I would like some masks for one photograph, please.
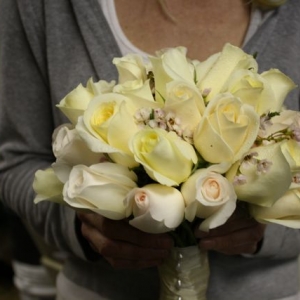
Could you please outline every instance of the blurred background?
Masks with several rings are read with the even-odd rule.
[[[3,205],[0,199],[0,300],[54,300],[56,293],[55,283],[56,277],[61,268],[64,259],[64,255],[43,242],[28,225],[24,223],[19,217]]]
[[[12,256],[13,252],[13,246],[12,235],[10,225],[10,218],[8,214],[0,201],[0,300],[19,300],[18,292],[13,282]]]

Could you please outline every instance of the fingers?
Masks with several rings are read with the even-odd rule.
[[[163,235],[154,235],[143,233],[132,227],[126,222],[109,220],[95,214],[80,214],[79,218],[82,222],[81,229],[82,234],[94,250],[103,256],[114,268],[121,269],[136,269],[147,268],[160,265],[165,258],[168,257],[172,245],[173,244],[167,241],[173,241],[167,236],[165,240]]]
[[[201,232],[197,227],[195,230],[195,236],[200,239],[199,247],[206,250],[212,250],[229,255],[248,254],[252,254],[257,251],[259,242],[263,239],[265,225],[259,223],[254,219],[249,216],[247,209],[238,206],[238,207],[231,217],[227,221],[225,224],[216,228],[212,229],[208,232]]]
[[[218,236],[214,235],[213,236],[209,236],[200,240],[199,245],[201,249],[209,250],[213,250],[221,253],[229,255],[248,254],[252,254],[256,252],[258,243],[262,240],[264,232],[265,225],[257,223],[255,223],[249,227],[243,227],[234,231],[229,231],[229,233]]]
[[[195,228],[195,235],[197,238],[214,237],[220,236],[227,235],[230,233],[243,229],[250,228],[257,225],[259,223],[252,218],[239,218],[235,217],[231,219],[230,219],[223,225],[216,228],[212,229],[208,232],[204,232],[199,230],[198,228]]]
[[[77,215],[83,223],[88,224],[95,228],[108,238],[115,240],[129,242],[135,245],[139,245],[141,247],[149,248],[166,249],[170,249],[173,245],[173,241],[171,237],[167,234],[149,234],[141,231],[131,226],[126,220],[116,221],[108,219],[96,214],[92,213],[84,214],[81,213]]]

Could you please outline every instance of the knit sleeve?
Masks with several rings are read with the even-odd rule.
[[[49,202],[41,203],[37,205],[33,203],[34,193],[32,186],[35,170],[47,168],[54,160],[51,147],[51,138],[54,127],[54,114],[51,103],[50,94],[47,78],[47,64],[46,53],[43,46],[46,41],[43,36],[42,11],[42,1],[30,1],[38,4],[34,7],[27,6],[27,11],[20,10],[18,0],[0,0],[0,145],[0,199],[11,208],[44,238],[46,242],[63,250],[74,252],[80,256],[84,256],[75,233],[75,213],[72,209]],[[25,26],[31,26],[31,30],[35,30],[32,35],[28,37],[28,28],[25,28],[24,21],[28,22]]]

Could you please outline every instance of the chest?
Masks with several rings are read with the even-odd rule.
[[[188,55],[193,58],[203,60],[213,53],[220,51],[225,43],[228,42],[237,46],[241,46],[248,28],[250,17],[250,6],[246,5],[244,1],[230,1],[231,5],[226,1],[205,1],[185,0],[163,1],[163,6],[159,5],[159,1],[137,1],[115,0],[116,11],[122,29],[128,39],[137,47],[144,51],[152,54],[157,50],[168,47],[184,46],[188,48]],[[130,19],[128,17],[130,10]]]

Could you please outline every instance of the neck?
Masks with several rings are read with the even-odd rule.
[[[188,55],[193,58],[197,58],[201,60],[214,53],[220,51],[225,43],[228,42],[240,47],[243,42],[250,18],[250,10],[251,6],[242,0],[160,0],[165,4],[165,8],[172,17],[168,17],[164,12],[159,0],[150,1],[148,0],[115,0],[117,12],[122,29],[129,40],[137,47],[148,53],[154,53],[156,50],[167,47],[184,46],[188,48]],[[130,19],[127,15],[131,15]]]

